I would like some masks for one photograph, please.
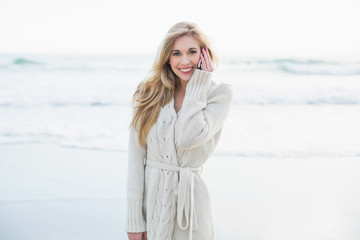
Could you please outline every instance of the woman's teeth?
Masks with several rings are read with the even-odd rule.
[[[185,69],[180,69],[180,71],[185,72],[189,72],[192,68],[193,67]]]

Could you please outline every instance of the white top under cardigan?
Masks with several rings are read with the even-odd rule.
[[[202,167],[213,151],[219,139],[220,134],[231,104],[233,95],[232,87],[228,84],[217,84],[211,80],[211,72],[196,70],[188,83],[181,110],[177,114],[174,108],[174,99],[168,104],[162,107],[157,121],[151,129],[147,137],[147,144],[144,148],[138,144],[138,133],[134,128],[130,128],[127,198],[128,202],[126,232],[142,232],[147,231],[148,240],[214,240],[214,230],[210,197],[206,185],[202,179],[201,174]]]

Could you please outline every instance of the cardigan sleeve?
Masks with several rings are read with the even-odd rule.
[[[196,70],[187,85],[180,116],[178,120],[178,135],[177,144],[183,149],[187,150],[195,148],[210,140],[222,127],[229,111],[233,96],[232,86],[228,84],[221,84],[220,86],[210,93],[211,83],[211,72],[207,72],[199,70]]]
[[[140,146],[138,142],[138,132],[133,126],[130,128],[129,139],[129,150],[128,165],[127,188],[127,211],[126,232],[146,232],[146,223],[144,218],[143,209],[144,179],[145,172],[144,167],[144,159],[146,156],[146,146]]]

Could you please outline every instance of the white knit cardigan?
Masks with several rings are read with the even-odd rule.
[[[161,108],[157,121],[150,130],[147,139],[147,144],[144,148],[138,144],[138,132],[134,128],[130,128],[129,143],[129,154],[127,192],[127,215],[126,232],[142,232],[147,231],[148,240],[214,240],[214,229],[210,196],[206,185],[201,176],[202,167],[213,151],[219,139],[224,122],[229,111],[233,96],[232,86],[224,83],[218,84],[211,80],[211,72],[196,70],[188,83],[181,110],[177,114],[174,108],[174,99],[168,104]]]

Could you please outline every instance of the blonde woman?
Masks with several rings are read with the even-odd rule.
[[[219,139],[223,125],[231,104],[233,94],[231,85],[212,81],[211,76],[214,69],[213,64],[216,60],[208,39],[194,23],[181,22],[174,25],[168,32],[163,41],[149,76],[140,83],[133,97],[134,111],[130,128],[127,199],[128,203],[126,231],[130,240],[210,240],[214,239],[214,229],[210,197],[206,185],[201,177],[202,167],[213,151]]]

